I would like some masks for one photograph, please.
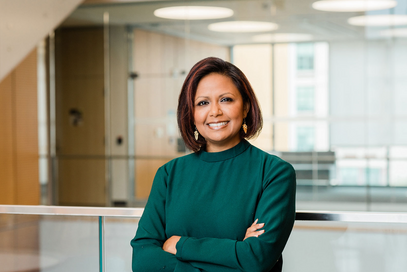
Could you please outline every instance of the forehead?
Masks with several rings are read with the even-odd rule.
[[[205,94],[205,95],[212,94],[218,94],[226,92],[230,92],[233,94],[239,94],[240,96],[240,93],[233,82],[232,79],[226,76],[216,73],[212,73],[202,78],[198,84],[197,88],[196,95],[197,96]]]

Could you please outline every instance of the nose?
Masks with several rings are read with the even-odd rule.
[[[211,116],[215,117],[221,115],[222,113],[222,112],[218,103],[212,103],[211,106],[211,110],[210,112]]]

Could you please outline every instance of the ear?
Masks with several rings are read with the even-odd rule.
[[[250,107],[250,102],[246,102],[244,105],[243,114],[244,118],[246,118],[248,113],[249,113]]]

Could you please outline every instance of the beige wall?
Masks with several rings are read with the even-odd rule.
[[[38,148],[37,91],[37,50],[35,49],[10,73],[0,82],[0,204],[19,205],[40,205],[40,190],[38,166],[39,155]],[[0,215],[0,249],[7,249],[8,253],[23,252],[38,252],[38,220],[37,216]],[[0,267],[10,271],[17,271],[22,267],[17,256],[7,259]],[[38,260],[32,260],[31,266],[36,269],[39,265]],[[19,226],[10,228],[6,226]]]
[[[34,49],[13,71],[4,78],[0,84],[0,204],[13,204],[38,205],[40,200],[39,176],[38,167],[38,131],[37,108],[37,53]]]
[[[160,166],[169,160],[184,154],[177,152],[177,140],[179,136],[176,120],[176,111],[179,93],[186,75],[196,62],[206,57],[215,56],[229,61],[229,48],[191,40],[187,40],[169,35],[134,29],[133,64],[134,70],[139,76],[134,82],[135,98],[134,102],[136,123],[135,124],[135,153],[137,157],[135,171],[136,184],[135,189],[135,195],[137,199],[144,199],[148,197],[155,173]]]
[[[273,82],[272,73],[272,47],[269,43],[264,45],[242,45],[234,46],[234,64],[241,69],[248,79],[254,91],[259,102],[264,120],[263,128],[260,135],[251,141],[252,144],[266,151],[272,150],[273,144],[272,140],[273,136],[272,123],[266,121],[272,117],[273,109],[273,99],[272,86]]]
[[[276,104],[275,105],[275,117],[285,117],[289,116],[289,91],[288,72],[290,68],[289,65],[289,59],[288,44],[276,44],[274,47],[274,51],[275,59],[274,63],[275,67],[275,79],[274,92]],[[275,129],[276,132],[275,137],[275,150],[282,151],[289,151],[289,122],[275,122]]]

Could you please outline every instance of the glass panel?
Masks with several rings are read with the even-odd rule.
[[[329,131],[328,122],[324,121],[298,121],[294,120],[290,122],[279,122],[275,124],[275,149],[278,151],[288,152],[307,151],[329,151]]]
[[[399,272],[406,271],[407,267],[407,261],[404,254],[407,249],[407,226],[404,224],[379,224],[331,222],[309,222],[297,221],[283,254],[284,262],[284,271],[322,272],[327,271],[349,272],[366,271],[374,272],[389,271],[395,271]]]
[[[315,129],[312,127],[297,127],[296,130],[296,150],[301,151],[311,151],[314,149],[315,141]]]
[[[392,158],[399,159],[403,159],[407,158],[407,147],[405,146],[393,146],[395,147],[391,147],[389,153],[389,157]]]
[[[38,79],[37,88],[37,92],[38,130],[38,142],[39,164],[39,179],[41,191],[41,199],[40,203],[44,205],[46,204],[50,204],[49,193],[49,184],[48,175],[49,171],[48,166],[48,142],[49,142],[47,133],[49,130],[47,120],[48,120],[47,103],[47,80],[46,75],[47,71],[46,54],[46,44],[45,40],[38,45],[37,54],[37,69]]]
[[[106,267],[105,271],[108,272],[124,271],[128,271],[131,266],[132,256],[132,252],[130,242],[134,237],[137,229],[139,219],[137,218],[106,217],[105,218],[104,227],[105,259]]]
[[[6,215],[2,214],[0,217],[0,255],[1,271],[42,271],[46,272],[61,271],[99,271],[99,251],[98,228],[98,217],[53,216],[11,215]]]
[[[337,170],[337,176],[335,181],[335,185],[360,185],[383,186],[388,186],[387,175],[387,161],[383,160],[368,160],[346,159],[344,160],[339,160],[336,162]]]
[[[297,69],[300,70],[314,70],[314,44],[312,43],[300,43],[296,45],[297,57]]]
[[[407,186],[407,174],[406,170],[407,164],[407,160],[402,161],[398,160],[395,160],[390,162],[390,185],[393,186]]]
[[[313,1],[194,1],[194,5],[224,7],[233,10],[233,16],[215,19],[190,18],[172,19],[157,17],[153,11],[168,6],[188,5],[189,1],[164,1],[91,5],[81,5],[56,31],[57,65],[69,79],[57,78],[57,101],[66,101],[59,106],[57,122],[60,127],[58,150],[60,155],[105,155],[107,142],[112,156],[107,165],[98,167],[99,175],[107,176],[107,205],[144,205],[155,172],[160,164],[187,153],[177,129],[176,111],[179,92],[186,75],[196,61],[209,56],[217,56],[234,63],[247,75],[260,102],[265,125],[259,137],[250,141],[263,150],[280,156],[293,164],[297,172],[300,200],[298,208],[309,207],[324,209],[322,203],[340,204],[346,202],[350,209],[384,209],[386,201],[403,206],[407,200],[401,197],[407,185],[404,173],[407,143],[407,124],[406,117],[407,39],[401,34],[404,27],[353,25],[350,18],[362,15],[406,15],[406,4],[398,1],[395,8],[372,11],[344,12],[320,11],[312,8]],[[221,32],[213,30],[213,23],[249,21],[278,24],[277,28],[254,32],[241,32],[242,26],[234,31]],[[71,66],[62,64],[66,59],[60,50],[75,47],[78,41],[87,45],[79,48],[90,48],[89,54],[75,53],[81,61]],[[71,109],[78,109],[83,118],[83,124],[73,128]],[[108,37],[101,35],[104,11],[109,14]],[[108,111],[104,106],[105,99],[97,95],[104,87],[110,90]],[[73,25],[82,36],[66,40],[73,33]],[[109,52],[102,46],[109,37]],[[106,86],[106,78],[101,74],[109,74],[110,85]],[[127,188],[130,194],[125,194],[123,188]]]
[[[311,112],[311,114],[314,110],[315,99],[314,96],[314,87],[312,86],[300,86],[298,87],[297,88],[297,111],[300,112]]]
[[[290,43],[274,44],[273,49],[274,60],[273,64],[274,72],[273,76],[274,82],[273,90],[269,90],[274,94],[275,116],[290,117],[304,116],[305,113],[309,117],[314,116],[323,117],[327,117],[330,111],[329,96],[330,91],[328,83],[330,49],[328,43],[324,42],[302,44]],[[313,54],[309,55],[313,62],[305,61],[301,64],[297,63],[304,58],[295,58],[302,52],[303,48],[305,53],[310,52]],[[308,62],[313,64],[304,64]],[[305,69],[299,69],[300,66]],[[311,48],[315,48],[315,51]]]

